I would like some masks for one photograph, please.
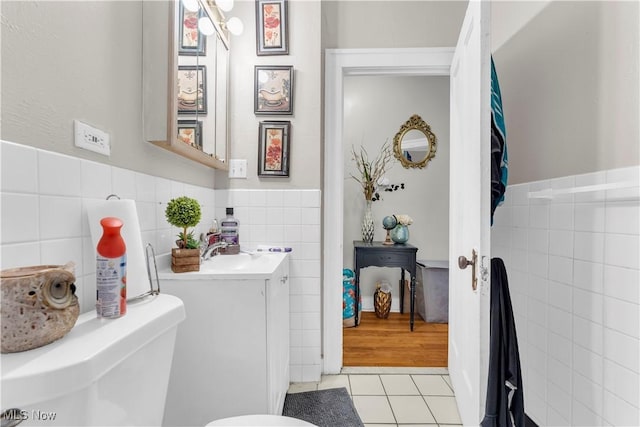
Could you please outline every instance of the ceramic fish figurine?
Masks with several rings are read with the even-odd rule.
[[[61,338],[69,332],[74,325],[79,315],[79,305],[75,290],[75,276],[73,271],[74,263],[69,263],[63,266],[48,265],[14,268],[0,271],[1,305],[0,309],[2,326],[1,345],[1,353],[8,353],[24,351],[43,346]]]

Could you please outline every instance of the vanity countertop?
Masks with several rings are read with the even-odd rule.
[[[250,279],[269,279],[281,264],[287,257],[287,253],[269,252],[260,252],[258,253],[243,253],[232,255],[217,255],[205,261],[201,261],[200,270],[196,272],[176,273],[172,272],[170,266],[170,255],[166,257],[159,257],[158,266],[158,273],[159,279],[166,280],[208,280],[233,279],[237,280]]]

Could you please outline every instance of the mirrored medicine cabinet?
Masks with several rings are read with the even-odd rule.
[[[181,0],[142,2],[143,12],[143,104],[144,136],[147,141],[185,157],[216,169],[228,170],[229,140],[228,130],[229,80],[229,35],[223,14],[212,0],[200,0],[188,2],[192,5],[188,10]]]

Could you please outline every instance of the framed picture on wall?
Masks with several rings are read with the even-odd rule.
[[[206,70],[206,66],[202,65],[186,66],[178,66],[178,93],[177,98],[178,110],[178,114],[207,114]]]
[[[255,66],[255,82],[254,113],[257,115],[291,115],[293,111],[293,66]]]
[[[178,136],[178,140],[184,143],[192,146],[197,149],[202,150],[203,149],[202,142],[202,121],[194,120],[178,120],[177,128]]]
[[[289,177],[290,136],[291,121],[264,121],[259,123],[258,177]]]
[[[257,55],[288,55],[288,27],[287,23],[288,17],[288,5],[287,0],[256,0],[256,30],[257,34],[256,47]]]
[[[183,2],[179,1],[179,9],[180,13],[178,53],[180,55],[206,55],[206,37],[198,29],[198,19],[203,16],[203,11],[200,7],[197,12],[192,12],[184,8]]]

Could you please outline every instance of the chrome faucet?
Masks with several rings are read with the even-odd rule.
[[[207,260],[214,256],[218,253],[220,248],[226,248],[229,244],[225,241],[221,241],[219,242],[218,242],[208,246],[204,251],[202,255],[202,260]]]

